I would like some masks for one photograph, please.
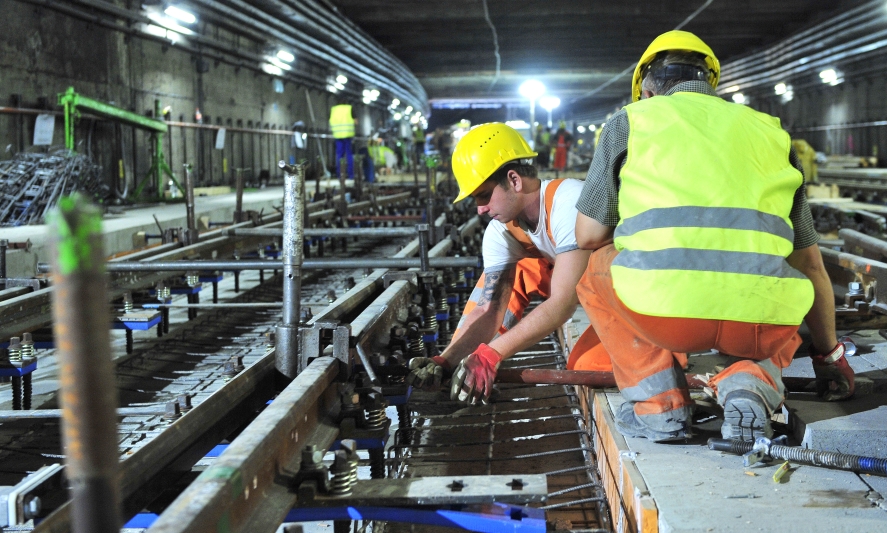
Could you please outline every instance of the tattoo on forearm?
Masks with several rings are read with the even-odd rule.
[[[495,302],[499,300],[505,290],[511,290],[514,281],[515,271],[513,268],[501,271],[485,273],[484,286],[477,305],[482,306],[490,302]]]

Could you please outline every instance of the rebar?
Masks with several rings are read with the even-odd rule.
[[[767,454],[774,459],[850,471],[854,472],[887,476],[887,459],[861,456],[836,452],[816,450],[776,444],[769,444]],[[755,445],[754,441],[742,441],[711,438],[708,442],[708,449],[741,455],[751,452]]]
[[[81,197],[62,198],[51,218],[51,230],[53,267],[53,303],[54,327],[61,379],[60,395],[63,412],[63,437],[66,454],[66,476],[69,481],[72,501],[72,532],[77,533],[119,532],[120,520],[115,379],[110,350],[108,300],[105,276],[101,216],[98,210]]]

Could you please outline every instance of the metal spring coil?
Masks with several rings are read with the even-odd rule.
[[[330,487],[331,494],[336,495],[345,495],[351,493],[354,484],[357,480],[358,461],[354,460],[349,462],[349,469],[344,472],[335,473],[331,474]]]
[[[376,410],[367,410],[366,414],[367,428],[370,429],[379,429],[383,428],[388,420],[384,409],[378,409]]]
[[[436,310],[433,305],[430,305],[425,307],[424,319],[425,329],[431,329],[438,330],[438,322],[436,314]]]
[[[420,333],[416,335],[411,335],[409,346],[410,353],[412,357],[424,357],[425,353],[425,344]]]
[[[134,306],[133,302],[131,298],[124,298],[124,311],[125,313],[129,313],[133,311],[134,310]]]
[[[192,287],[196,286],[199,282],[199,275],[187,275],[186,278],[186,282],[188,286]]]
[[[22,351],[19,337],[12,337],[9,344],[8,349],[8,355],[9,361],[16,362],[22,360]]]

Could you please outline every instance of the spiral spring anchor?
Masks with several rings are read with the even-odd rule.
[[[21,359],[31,359],[35,357],[35,349],[33,339],[31,333],[25,332],[22,337],[21,346]]]
[[[330,472],[331,476],[330,483],[330,493],[335,496],[342,496],[350,494],[357,480],[358,458],[356,451],[356,442],[350,439],[341,440],[341,449],[335,452],[335,459]]]
[[[367,429],[374,430],[385,428],[388,420],[385,410],[387,403],[383,396],[376,392],[372,392],[367,397],[364,403],[366,411],[365,416]]]
[[[19,337],[11,337],[7,351],[8,351],[8,357],[10,362],[18,362],[22,361],[22,348]]]
[[[134,305],[132,295],[130,292],[125,292],[123,298],[124,313],[131,313],[134,309]]]
[[[438,324],[436,307],[432,304],[428,304],[425,308],[424,317],[424,324],[426,329],[433,330],[438,330],[439,325]]]
[[[409,326],[409,331],[408,335],[409,341],[409,349],[411,357],[425,357],[425,344],[421,333],[417,324],[411,323]]]
[[[186,284],[190,287],[194,287],[198,285],[199,283],[199,275],[195,274],[189,274],[187,275],[186,276]]]
[[[881,475],[887,475],[887,459],[863,456],[774,444],[768,439],[759,438],[756,442],[748,442],[713,438],[708,441],[708,449],[740,455],[744,455],[754,451],[756,447],[763,449],[765,456],[773,459],[833,468],[861,473]]]

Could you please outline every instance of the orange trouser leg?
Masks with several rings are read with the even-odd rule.
[[[781,369],[789,365],[801,341],[797,333],[798,327],[701,319],[656,317],[635,313],[623,305],[613,290],[608,268],[618,253],[612,245],[593,253],[585,278],[591,287],[588,291],[580,289],[580,300],[612,312],[633,338],[622,337],[623,346],[610,348],[605,331],[599,330],[603,343],[613,355],[615,374],[616,358],[622,360],[628,375],[621,376],[629,388],[651,376],[666,364],[657,358],[658,365],[648,369],[644,367],[643,359],[636,359],[637,353],[649,351],[647,344],[658,346],[664,352],[671,352],[682,367],[686,364],[686,356],[682,353],[713,349],[736,358],[734,362],[710,381],[710,385],[718,394],[718,400],[722,405],[727,394],[735,390],[749,390],[760,394],[772,411],[782,403],[784,388],[781,379]],[[638,414],[647,407],[635,405]],[[617,373],[617,383],[624,388]],[[615,352],[616,348],[622,350],[618,356]]]
[[[593,326],[589,325],[585,330],[577,341],[569,357],[567,364],[567,370],[596,371],[604,371],[609,372],[613,369],[609,354],[604,347],[600,339]]]

